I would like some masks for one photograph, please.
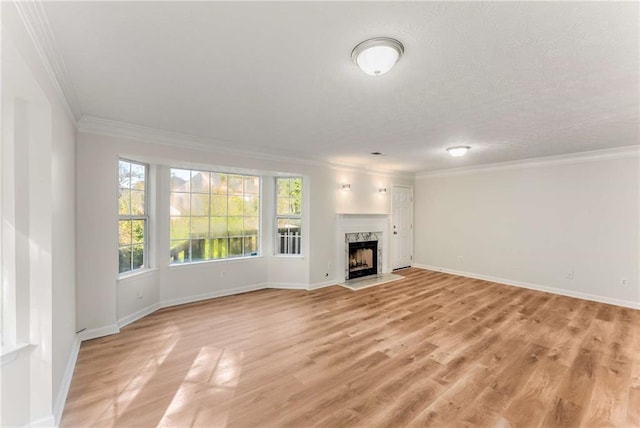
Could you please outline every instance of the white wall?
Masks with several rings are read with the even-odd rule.
[[[417,177],[415,191],[415,260],[417,265],[477,276],[495,278],[499,281],[541,288],[545,287],[566,294],[637,307],[640,302],[639,266],[640,224],[640,176],[637,150],[631,150],[625,159],[576,158],[576,162],[548,163],[481,171]],[[620,286],[622,277],[627,279],[628,287]]]
[[[78,232],[78,328],[86,328],[85,338],[117,332],[119,327],[159,307],[266,287],[309,288],[335,281],[336,212],[390,213],[390,195],[377,193],[378,183],[384,183],[390,189],[392,184],[412,185],[412,179],[329,168],[292,162],[268,160],[159,143],[153,135],[134,138],[119,134],[118,128],[106,131],[89,130],[81,124],[78,140],[78,166],[77,171],[78,193],[77,216]],[[254,258],[217,261],[175,266],[169,266],[169,170],[173,166],[258,174],[263,178],[262,225],[263,232],[262,255]],[[117,268],[117,160],[119,156],[148,163],[152,166],[151,181],[152,208],[150,212],[152,271],[118,280]],[[303,177],[303,257],[273,257],[273,245],[274,177],[279,174],[295,174]],[[340,191],[340,183],[347,178],[353,182],[352,191],[347,195]]]
[[[73,366],[69,366],[71,358],[74,362],[77,349],[76,336],[76,220],[75,212],[76,200],[76,127],[60,108],[53,108],[52,112],[53,116],[51,169],[52,207],[52,320],[53,377],[52,384],[55,405],[56,417],[60,416],[68,388]]]
[[[2,2],[2,221],[3,242],[2,263],[3,289],[16,288],[15,343],[27,343],[31,346],[12,356],[16,358],[2,365],[2,389],[0,426],[10,426],[33,424],[54,425],[54,409],[58,408],[66,393],[65,380],[71,375],[66,370],[75,348],[75,125],[61,102],[37,51],[13,3]],[[2,329],[14,327],[5,323]]]

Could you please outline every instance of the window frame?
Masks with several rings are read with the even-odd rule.
[[[290,175],[285,176],[278,176],[274,177],[274,228],[273,237],[274,247],[273,251],[275,257],[304,258],[303,243],[304,240],[303,235],[304,224],[303,220],[304,212],[304,180],[302,176]],[[278,211],[278,201],[279,197],[278,192],[278,181],[284,179],[288,180],[295,179],[300,180],[300,212],[296,214],[279,215]],[[279,220],[285,220],[290,219],[299,221],[300,225],[298,246],[299,252],[295,253],[288,253],[280,252],[280,248],[278,228],[278,224]]]
[[[132,221],[143,220],[143,240],[142,244],[143,250],[143,254],[142,265],[138,268],[133,269],[133,249],[135,245],[132,237],[131,245],[127,245],[131,248],[130,265],[130,269],[126,271],[120,272],[120,249],[124,247],[121,246],[118,238],[117,248],[118,262],[118,277],[119,279],[138,274],[147,271],[151,268],[149,260],[149,193],[149,177],[150,165],[146,163],[123,157],[118,157],[118,175],[119,171],[120,162],[125,162],[144,167],[144,199],[143,204],[144,214],[135,214],[123,215],[119,213],[119,197],[117,198],[118,218],[117,222],[118,226],[118,237],[119,235],[121,221]],[[120,190],[124,189],[118,179],[117,190],[119,195]],[[130,192],[132,188],[130,184],[128,189]]]
[[[263,178],[260,174],[233,171],[215,170],[210,167],[191,167],[169,166],[169,185],[168,190],[169,198],[169,212],[172,208],[172,194],[189,194],[189,215],[169,215],[169,268],[175,268],[197,264],[216,262],[224,262],[260,258],[263,254],[263,229],[262,224]],[[194,192],[190,182],[189,191],[172,190],[171,178],[173,170],[189,171],[189,180],[193,180],[193,173],[208,173],[210,178],[208,193]],[[189,261],[184,258],[181,262],[178,258],[174,259],[171,253],[173,242],[182,239],[171,239],[172,217],[189,219],[188,235],[184,240],[189,242]],[[193,239],[226,239],[225,257],[213,258],[193,258],[193,250],[192,243]],[[193,238],[191,227],[194,218],[205,218],[209,220],[208,234],[206,238]],[[192,209],[193,205],[192,199],[193,195],[207,195],[209,215],[193,215]],[[217,238],[211,237],[211,218],[225,218],[227,226],[225,237]],[[211,174],[223,175],[227,177],[227,187],[224,194],[214,192],[211,183]],[[212,199],[217,196],[224,196],[226,201],[226,215],[212,215],[211,207]],[[229,197],[241,197],[243,201],[242,210],[242,215],[230,215],[229,210]],[[244,202],[248,196],[257,198],[257,216],[245,215],[244,208]],[[229,219],[242,217],[242,236],[229,234]],[[229,189],[229,178],[233,176],[242,178],[242,195],[235,193]],[[256,241],[255,254],[245,253],[245,237],[255,236]],[[247,218],[256,218],[256,235],[246,235],[245,224]],[[231,254],[231,239],[242,238],[242,254]],[[245,178],[257,179],[257,193],[246,193]]]

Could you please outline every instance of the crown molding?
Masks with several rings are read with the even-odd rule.
[[[450,176],[474,174],[513,169],[531,168],[555,165],[562,165],[606,160],[610,160],[640,157],[640,145],[634,145],[615,148],[598,150],[560,155],[526,159],[522,160],[489,164],[476,166],[422,172],[415,175],[415,179],[424,179],[428,178]]]
[[[182,149],[190,149],[209,152],[223,153],[232,156],[239,156],[252,159],[276,162],[287,162],[345,171],[350,171],[394,177],[413,179],[413,175],[402,174],[389,171],[380,171],[308,159],[269,154],[253,151],[231,148],[235,145],[230,142],[178,132],[148,127],[117,121],[90,116],[83,116],[77,124],[78,132],[83,132],[113,137],[131,139],[143,142]]]
[[[75,90],[66,66],[59,52],[55,38],[41,0],[34,0],[30,1],[13,1],[26,29],[34,44],[56,93],[61,101],[65,110],[74,123],[78,121],[82,114]]]
[[[329,169],[342,172],[349,173],[356,173],[373,176],[379,176],[391,178],[398,178],[410,180],[414,180],[414,173],[404,173],[392,171],[384,170],[378,170],[370,168],[366,169],[363,167],[356,167],[348,165],[338,163],[334,163],[326,162],[323,166]]]

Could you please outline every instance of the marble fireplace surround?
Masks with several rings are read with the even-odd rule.
[[[338,214],[336,246],[338,258],[336,262],[336,280],[341,281],[346,281],[349,275],[348,268],[348,242],[378,241],[378,264],[377,268],[378,274],[388,273],[388,258],[389,250],[388,241],[388,236],[390,216],[387,214]]]

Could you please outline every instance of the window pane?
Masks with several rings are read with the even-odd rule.
[[[229,236],[242,236],[243,232],[243,218],[241,217],[229,217],[228,220],[228,226]]]
[[[245,176],[244,179],[244,183],[245,187],[244,192],[246,194],[254,195],[258,195],[259,193],[259,177]]]
[[[244,255],[257,255],[258,249],[257,243],[258,241],[257,236],[253,235],[255,236],[245,236],[244,239]]]
[[[210,212],[212,216],[227,216],[227,196],[217,195],[211,195],[211,210]]]
[[[190,215],[190,193],[171,193],[170,198],[170,214],[173,216],[186,216]]]
[[[209,234],[209,217],[191,217],[191,239],[198,238],[208,238]]]
[[[206,250],[206,239],[191,239],[191,261],[202,261],[207,259]]]
[[[201,171],[192,171],[191,180],[191,193],[204,193],[209,194],[209,172]]]
[[[195,194],[195,193],[191,195],[191,216],[209,216],[209,194]]]
[[[145,190],[145,166],[140,164],[131,163],[131,188],[138,190]]]
[[[280,199],[280,197],[288,198],[290,194],[290,180],[287,178],[277,178],[277,195]]]
[[[144,242],[144,230],[145,220],[134,220],[130,223],[132,223],[132,235],[133,243],[136,244],[143,244]]]
[[[228,232],[227,221],[227,217],[210,217],[211,233],[211,237],[216,238],[226,238]]]
[[[204,249],[203,256],[205,260],[209,260],[213,259],[213,249],[212,245],[214,240],[212,239],[205,239],[203,243],[204,247]]]
[[[243,176],[233,175],[229,175],[229,194],[242,195],[243,193]]]
[[[222,259],[228,256],[228,238],[217,238],[215,239],[211,239],[211,259]]]
[[[185,262],[185,254],[188,258],[188,254],[190,241],[186,240],[172,240],[170,246],[170,251],[171,263]]]
[[[118,203],[119,215],[131,215],[131,194],[130,190],[121,188],[119,190],[119,199]]]
[[[247,216],[257,216],[258,214],[258,199],[257,197],[245,196],[244,199],[244,215]]]
[[[190,217],[171,217],[170,222],[170,240],[184,239],[188,239],[190,231]]]
[[[227,195],[227,175],[218,173],[211,173],[211,194],[220,194]]]
[[[301,214],[302,197],[301,199],[302,189],[302,179],[298,178],[293,178],[295,179],[291,179],[290,187],[291,205],[291,212],[295,214]]]
[[[120,247],[119,252],[119,273],[127,272],[131,270],[131,246],[125,247]]]
[[[243,238],[239,237],[241,238],[230,238],[229,241],[229,255],[232,256],[239,256],[243,255]]]
[[[190,192],[190,170],[175,169],[171,168],[170,189],[171,191],[186,192]]]
[[[211,217],[211,238],[226,238],[228,230],[227,227],[227,217]]]
[[[259,218],[257,217],[245,217],[244,220],[244,235],[257,235],[258,233],[258,228]]]
[[[278,219],[278,232],[284,233],[286,230],[290,233],[300,232],[301,220],[299,219],[293,219],[289,218],[287,219]]]
[[[290,204],[290,199],[288,198],[284,198],[278,197],[277,200],[277,215],[287,215],[291,213]]]
[[[131,165],[130,162],[119,160],[119,179],[120,187],[126,188],[130,188],[130,169]]]
[[[230,195],[228,198],[228,216],[237,216],[243,214],[243,196],[234,196]]]
[[[143,191],[131,190],[131,213],[134,215],[145,215],[145,192]]]
[[[277,223],[276,246],[276,252],[280,254],[301,254],[301,238],[300,231],[301,219],[278,219]]]
[[[133,246],[132,261],[134,270],[143,267],[144,256],[143,253],[143,246],[142,244],[138,244]]]
[[[123,246],[132,245],[132,228],[131,230],[132,222],[129,220],[120,220],[119,223],[119,245]]]

